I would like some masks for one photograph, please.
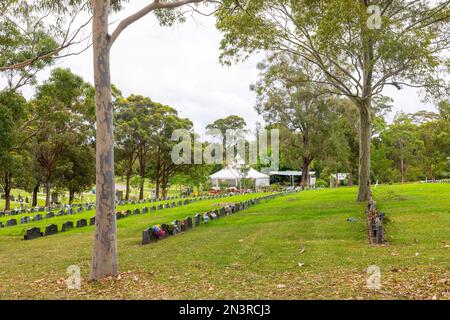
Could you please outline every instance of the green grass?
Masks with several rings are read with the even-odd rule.
[[[224,200],[208,200],[180,207],[132,217],[118,221],[118,239],[120,276],[93,283],[87,283],[93,236],[93,226],[31,241],[19,241],[16,236],[0,235],[0,298],[36,298],[179,299],[341,299],[450,299],[450,184],[412,184],[375,187],[374,194],[379,209],[385,212],[390,221],[386,227],[389,244],[382,246],[369,246],[363,211],[364,204],[355,203],[357,188],[343,188],[332,190],[307,191],[270,200],[244,211],[145,247],[140,244],[143,229],[155,223],[167,222],[203,211]],[[65,285],[66,267],[74,264],[80,266],[83,278],[81,290],[68,290]],[[381,290],[366,289],[366,268],[374,264],[381,268]],[[349,217],[357,218],[356,222],[346,222]],[[239,196],[234,201],[242,200],[247,196]]]
[[[70,221],[74,222],[74,226],[79,219],[86,219],[88,223],[91,217],[95,216],[95,209],[71,215],[66,215],[57,217],[56,214],[59,210],[53,212],[56,217],[45,219],[46,212],[39,212],[27,213],[10,216],[11,215],[0,216],[0,222],[3,222],[4,226],[9,219],[16,219],[18,224],[15,226],[7,227],[0,229],[0,237],[4,236],[21,237],[25,234],[26,230],[35,227],[40,227],[43,232],[45,227],[51,224],[55,224],[58,225],[59,230],[64,222]],[[152,206],[157,206],[161,204],[183,201],[191,198],[186,198],[182,199],[164,200],[150,203],[140,204],[132,204],[117,206],[117,211],[121,211],[132,210],[137,208],[141,210],[145,207],[149,208]],[[26,216],[33,217],[39,213],[44,218],[40,221],[34,221],[24,224],[20,224],[20,218]],[[195,206],[196,208],[210,205],[209,203],[199,204],[207,200],[198,200],[198,206]],[[155,212],[161,213],[170,209],[163,209],[162,211],[158,210],[154,212],[147,213],[155,216]],[[224,200],[229,198],[220,198]],[[67,232],[74,232],[71,230]],[[215,200],[216,203],[219,200]]]

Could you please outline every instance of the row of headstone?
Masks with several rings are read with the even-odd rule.
[[[186,205],[197,201],[197,197],[192,199],[185,199],[184,201],[172,202],[173,203],[160,204],[157,206],[146,207],[142,208],[142,213],[144,214],[152,211],[161,210],[165,208],[172,208],[177,206]],[[56,215],[51,211],[46,213],[45,218],[48,219],[52,218],[56,216],[59,217],[65,215],[70,215],[75,214],[75,210],[71,207],[66,213],[63,209],[59,211]],[[133,210],[134,211],[129,210],[116,213],[116,219],[122,219],[128,217],[132,215],[140,214],[141,210],[137,208]],[[22,224],[28,223],[32,221],[41,221],[43,218],[41,214],[36,214],[33,218],[27,217],[22,217],[19,222]],[[231,196],[227,194],[228,195],[218,195],[202,197],[198,197],[198,199],[220,198],[222,197]],[[6,227],[17,225],[17,219],[11,219],[6,222]],[[243,205],[247,207],[249,201],[254,202],[260,200],[256,199],[252,199],[254,200],[245,201]],[[95,218],[91,218],[90,225],[95,224]],[[214,215],[208,218],[210,219],[214,219]],[[3,224],[0,224],[0,228],[4,228]],[[86,206],[92,205],[92,203],[86,204]],[[82,205],[78,205],[78,211]]]
[[[41,232],[40,228],[34,227],[27,230],[24,236],[24,240],[32,240],[40,237],[53,235],[58,233],[58,227],[56,224],[52,224],[45,227],[45,231]],[[74,224],[71,220],[67,222],[63,223],[61,228],[61,232],[65,232],[69,230],[74,228]],[[76,222],[76,228],[82,228],[88,226],[87,219],[81,219]],[[95,225],[95,217],[91,217],[89,223],[89,225]]]
[[[142,243],[143,245],[159,241],[168,237],[179,233],[188,231],[194,227],[198,227],[203,223],[208,223],[208,222],[246,209],[254,205],[259,204],[261,200],[265,200],[272,199],[277,196],[288,194],[294,191],[289,191],[287,192],[282,192],[256,198],[233,204],[230,204],[203,214],[196,214],[193,219],[190,216],[182,221],[176,220],[170,224],[163,224],[159,227],[158,225],[145,229],[142,235]]]

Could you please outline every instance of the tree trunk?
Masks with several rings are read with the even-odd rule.
[[[144,198],[144,192],[145,180],[146,162],[145,157],[146,155],[144,151],[141,151],[139,162],[140,168],[139,167],[140,175],[140,187],[139,200],[143,200]]]
[[[161,177],[160,176],[161,168],[160,151],[160,147],[158,146],[157,154],[157,158],[155,172],[156,184],[155,188],[156,198],[159,198],[160,192],[160,181]]]
[[[371,138],[371,120],[370,101],[369,99],[364,103],[359,106],[360,132],[359,155],[359,188],[357,200],[360,201],[368,201],[370,198],[370,160]]]
[[[131,175],[131,171],[128,171],[126,175],[126,191],[125,200],[128,201],[129,201],[130,189],[130,183]]]
[[[38,203],[37,196],[39,190],[40,184],[40,182],[38,182],[33,189],[32,203],[32,207],[36,207]]]
[[[155,192],[155,196],[158,200],[160,193],[160,177],[158,176],[157,175],[156,180]]]
[[[302,173],[301,186],[303,190],[307,187],[309,186],[309,169],[310,161],[306,160],[304,160],[302,167]]]
[[[349,187],[353,186],[353,176],[352,172],[350,172],[348,178],[348,186],[351,186]]]
[[[51,205],[51,187],[50,178],[47,178],[46,185],[46,201],[45,205],[46,207],[50,207]]]
[[[5,206],[4,211],[10,211],[11,209],[11,178],[9,174],[5,174],[4,179],[4,186],[5,202]]]
[[[75,194],[75,191],[71,189],[69,189],[69,205],[72,205],[73,203],[74,198]]]
[[[94,78],[96,93],[96,123],[97,127],[96,134],[96,207],[95,230],[92,260],[89,280],[97,280],[109,276],[118,275],[117,239],[116,228],[115,201],[114,160],[113,113],[111,90],[110,65],[110,36],[108,32],[108,18],[110,10],[110,1],[100,0],[91,0],[93,11],[93,33]]]

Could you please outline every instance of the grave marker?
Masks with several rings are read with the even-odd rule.
[[[58,233],[58,228],[56,224],[53,224],[46,226],[45,230],[45,234],[44,235],[46,236],[53,235]]]
[[[11,219],[7,221],[6,220],[6,225],[7,227],[12,226],[18,225],[17,224],[17,220],[15,219]]]
[[[61,232],[65,232],[66,230],[74,228],[73,227],[73,222],[71,221],[69,221],[62,224]]]
[[[27,230],[25,235],[24,236],[24,240],[32,240],[43,236],[43,234],[40,229],[41,228],[34,227],[32,228]]]
[[[85,219],[81,219],[77,221],[76,226],[78,228],[86,227],[87,225],[87,220]]]

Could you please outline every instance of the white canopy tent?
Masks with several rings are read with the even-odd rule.
[[[294,177],[298,176],[300,177],[302,176],[302,172],[300,171],[291,171],[287,170],[289,171],[272,171],[269,173],[272,177],[273,175],[280,176],[290,176],[291,186],[294,186]],[[310,184],[311,186],[315,186],[316,179],[315,176],[315,171],[309,171],[309,175],[308,179],[310,180]]]
[[[235,186],[238,187],[240,179],[250,179],[254,180],[256,187],[263,187],[270,186],[270,178],[269,176],[259,172],[252,168],[251,167],[245,175],[239,170],[229,166],[217,172],[210,176],[213,183],[216,187],[219,187],[219,181],[230,181],[234,182]]]

